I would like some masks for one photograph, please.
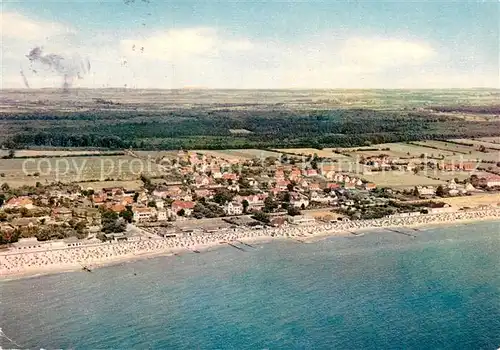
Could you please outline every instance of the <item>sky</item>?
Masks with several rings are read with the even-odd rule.
[[[86,88],[121,87],[132,88],[225,88],[230,89],[347,88],[445,88],[500,87],[499,61],[500,1],[347,1],[307,0],[285,1],[190,0],[182,1],[158,0],[82,0],[62,1],[40,0],[21,1],[2,0],[1,5],[1,72],[0,83],[2,88],[32,88],[68,86]]]

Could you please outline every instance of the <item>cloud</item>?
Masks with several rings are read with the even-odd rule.
[[[212,88],[422,88],[447,87],[499,86],[493,77],[498,76],[498,67],[484,67],[480,72],[471,61],[467,65],[459,64],[465,55],[465,51],[461,53],[456,51],[451,55],[442,48],[420,40],[399,37],[363,36],[334,33],[323,33],[299,40],[285,42],[278,38],[262,40],[233,35],[229,29],[218,29],[206,27],[174,28],[136,34],[114,32],[91,33],[90,30],[77,32],[61,24],[48,22],[36,21],[15,13],[3,13],[2,18],[2,35],[6,35],[2,47],[3,63],[1,69],[3,87],[24,87],[23,77],[19,72],[20,65],[28,63],[26,56],[35,46],[42,46],[45,53],[55,53],[68,57],[88,57],[92,66],[90,74],[74,81],[75,87],[96,87],[177,88],[187,86],[200,86]],[[60,80],[50,76],[33,75],[25,68],[24,73],[31,87],[60,87]],[[479,56],[475,62],[482,62]]]
[[[122,53],[129,54],[133,51],[137,54],[141,54],[146,58],[158,60],[173,61],[182,61],[188,58],[197,57],[217,57],[229,51],[234,52],[251,50],[253,45],[248,39],[233,39],[221,36],[219,32],[212,28],[184,28],[182,29],[173,29],[155,33],[145,38],[125,39],[120,41],[120,46]]]
[[[378,71],[393,67],[409,65],[420,65],[428,61],[435,56],[435,51],[429,44],[414,42],[406,40],[387,38],[364,38],[357,37],[347,39],[341,48],[339,53],[343,63],[358,67],[361,71],[365,70],[370,71]]]
[[[54,22],[36,21],[30,19],[20,14],[12,12],[0,12],[1,23],[0,28],[0,36],[2,40],[7,39],[36,40],[41,40],[48,36],[52,36],[59,33],[70,30],[62,25]]]

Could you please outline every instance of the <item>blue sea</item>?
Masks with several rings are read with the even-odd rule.
[[[276,242],[248,247],[243,251],[228,247],[197,254],[187,254],[177,257],[161,257],[97,269],[92,273],[76,272],[1,282],[0,326],[5,336],[0,339],[2,348],[127,349],[496,349],[500,347],[500,221],[474,224],[429,228],[415,233],[417,237],[413,238],[392,232],[368,233],[361,237],[336,237],[309,244],[302,244],[295,241]]]

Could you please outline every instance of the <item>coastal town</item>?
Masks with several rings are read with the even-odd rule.
[[[182,151],[152,158],[128,150],[126,154],[140,161],[154,163],[162,172],[161,177],[140,173],[141,187],[132,189],[121,186],[96,188],[82,184],[57,182],[12,188],[5,182],[0,188],[0,229],[2,248],[0,252],[0,273],[6,276],[25,273],[34,273],[53,268],[78,268],[146,255],[176,253],[187,250],[196,252],[208,246],[223,244],[245,244],[255,239],[290,238],[301,240],[313,237],[343,234],[354,235],[361,229],[400,227],[466,220],[490,219],[499,217],[498,200],[500,175],[477,172],[475,162],[410,161],[381,154],[357,159],[355,166],[362,166],[362,172],[354,173],[352,169],[346,171],[335,157],[321,157],[316,154],[302,155],[286,154],[279,157],[264,157],[246,160],[192,151]],[[443,185],[396,188],[369,181],[371,174],[383,175],[383,171],[416,174],[431,169],[457,174]],[[462,198],[471,205],[461,205]],[[477,197],[484,200],[474,205]]]

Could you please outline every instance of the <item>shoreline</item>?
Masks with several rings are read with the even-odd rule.
[[[54,250],[24,252],[20,253],[12,252],[0,254],[0,281],[7,281],[68,272],[82,271],[83,266],[87,266],[93,269],[158,257],[201,252],[226,246],[230,247],[229,243],[264,244],[279,240],[283,241],[291,239],[301,243],[312,243],[332,237],[355,237],[355,233],[360,233],[399,228],[413,228],[424,227],[429,228],[457,224],[464,224],[500,220],[500,208],[495,208],[481,210],[435,214],[427,214],[415,217],[403,217],[353,221],[328,224],[317,224],[276,228],[267,228],[263,230],[242,230],[205,235],[170,238],[156,238],[134,242],[112,243],[89,247],[81,246],[60,251]]]

